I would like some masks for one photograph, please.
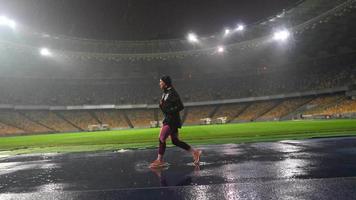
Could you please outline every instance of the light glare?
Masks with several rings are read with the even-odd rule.
[[[50,49],[45,48],[41,48],[40,50],[40,54],[43,56],[50,56],[53,54],[48,50]]]
[[[217,49],[219,53],[223,53],[225,51],[224,47],[220,46],[219,45],[218,49]]]
[[[282,30],[282,31],[275,32],[273,38],[275,40],[284,41],[289,38],[290,34],[290,32],[286,30]]]
[[[15,21],[10,19],[5,16],[0,16],[0,25],[2,26],[6,26],[12,28],[10,29],[15,29],[16,27],[16,23]]]
[[[237,26],[236,31],[243,31],[244,29],[244,25],[238,25],[238,28]]]
[[[189,33],[187,37],[189,42],[195,43],[199,41],[198,40],[197,35],[196,35],[193,33]]]

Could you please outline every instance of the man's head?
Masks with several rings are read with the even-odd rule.
[[[160,80],[160,88],[163,90],[168,88],[172,86],[172,81],[170,77],[165,75],[166,76],[163,76]]]

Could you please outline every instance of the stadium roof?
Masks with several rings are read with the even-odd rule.
[[[213,33],[222,30],[226,27],[231,27],[240,22],[250,24],[280,12],[284,9],[293,5],[300,0],[271,0],[267,1],[255,0],[208,0],[196,0],[192,1],[186,0],[181,0],[177,1],[171,0],[94,0],[51,0],[0,0],[0,14],[6,14],[26,25],[40,32],[44,32],[50,35],[64,35],[73,37],[106,40],[150,40],[179,38],[183,38],[188,31],[194,31],[201,35]]]
[[[10,38],[2,37],[7,41],[0,41],[8,47],[15,47],[19,49],[25,49],[29,50],[46,44],[57,53],[65,56],[85,58],[90,57],[100,58],[104,59],[108,58],[114,60],[123,58],[146,58],[150,59],[155,58],[165,58],[188,55],[208,54],[215,50],[216,46],[221,40],[221,35],[217,34],[210,37],[201,38],[206,46],[199,47],[192,45],[184,38],[161,40],[131,41],[115,41],[93,40],[63,36],[59,36],[43,35],[42,33],[34,32],[32,28],[28,28],[24,33],[17,33],[14,37]],[[230,37],[223,42],[231,49],[247,48],[255,46],[276,27],[283,25],[287,28],[291,28],[295,33],[299,33],[314,26],[319,23],[327,22],[328,18],[332,17],[348,9],[353,7],[355,2],[351,0],[306,0],[299,3],[293,7],[282,12],[277,13],[258,22],[247,25],[246,33],[242,36]]]

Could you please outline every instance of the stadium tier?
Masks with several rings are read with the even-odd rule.
[[[150,127],[150,122],[153,121],[154,121],[154,114],[152,108],[151,110],[145,109],[147,110],[141,109],[132,109],[134,110],[126,111],[125,112],[126,114],[128,119],[131,124],[132,127]]]
[[[199,106],[188,106],[182,113],[185,125],[211,124],[244,122],[310,118],[314,116],[317,118],[327,118],[354,117],[356,112],[356,100],[352,100],[343,93],[325,95],[313,95],[304,97],[288,98],[283,98],[272,100],[244,102],[240,103],[222,104]],[[107,124],[110,129],[142,128],[153,127],[159,126],[159,122],[163,117],[156,108],[148,108],[144,109],[123,109],[78,110],[64,111],[49,111],[39,110],[35,111],[23,110],[2,110],[0,113],[0,131],[1,135],[11,135],[35,133],[67,132],[88,131],[91,125],[98,125]],[[226,118],[225,122],[221,122],[219,118]],[[157,123],[152,127],[152,122]],[[283,117],[289,116],[288,119]]]
[[[267,112],[273,108],[279,102],[273,101],[267,101],[263,102],[254,102],[249,105],[239,116],[237,116],[235,120],[240,121],[253,121],[263,114],[263,113]]]
[[[184,117],[184,122],[187,124],[199,124],[201,123],[201,119],[206,118],[211,118],[211,114],[213,111],[214,110],[214,106],[200,106],[198,107],[188,107],[185,112]]]
[[[320,109],[319,112],[315,112],[312,114],[317,115],[334,115],[348,113],[352,113],[356,112],[356,101],[354,100],[343,98],[339,99],[338,98],[337,102],[330,104],[325,105],[324,109]]]
[[[112,127],[129,128],[129,126],[126,121],[124,116],[124,112],[121,112],[117,110],[98,110],[94,111],[94,112],[96,116],[97,116],[101,123],[105,123]]]
[[[17,78],[5,78],[0,80],[0,87],[1,93],[0,100],[0,104],[23,105],[56,105],[60,106],[71,105],[83,105],[87,104],[91,105],[112,104],[155,104],[160,96],[160,91],[158,87],[158,79],[151,79],[131,80],[131,83],[123,83],[117,80],[93,79],[82,80],[74,79],[59,79]],[[325,72],[322,66],[318,71],[311,72],[317,69],[293,70],[274,72],[269,72],[261,74],[234,76],[236,77],[227,76],[223,78],[198,78],[185,80],[179,79],[175,80],[174,84],[182,96],[183,101],[196,102],[223,99],[231,99],[279,94],[333,88],[347,86],[353,82],[355,77],[355,69],[351,66],[341,69],[336,67]]]
[[[278,120],[282,117],[287,115],[308,102],[313,98],[311,97],[307,98],[299,98],[281,101],[276,103],[274,107],[266,112],[257,119],[264,120]]]

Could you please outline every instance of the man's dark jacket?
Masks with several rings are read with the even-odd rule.
[[[181,128],[182,124],[179,112],[183,110],[184,106],[178,94],[174,88],[170,86],[170,88],[164,90],[164,92],[161,99],[160,108],[162,110],[164,117],[163,123],[164,125],[168,125],[172,128]]]

